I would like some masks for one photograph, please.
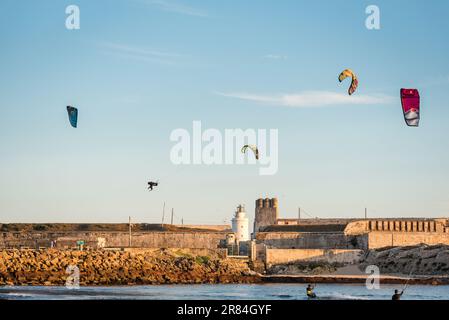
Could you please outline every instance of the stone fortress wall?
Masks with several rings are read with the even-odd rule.
[[[442,244],[449,244],[449,224],[447,219],[404,218],[402,219],[371,219],[349,223],[346,227],[344,231],[346,235],[368,235],[367,244],[369,249],[373,249],[392,246],[409,246],[421,244],[433,245]]]
[[[391,246],[406,246],[417,245],[422,243],[430,245],[443,244],[449,244],[449,226],[447,220],[443,219],[383,219],[363,221],[364,220],[356,221],[350,220],[345,227],[326,224],[325,219],[316,220],[312,229],[309,225],[302,225],[302,221],[295,225],[296,229],[291,225],[283,227],[279,226],[267,227],[261,232],[257,232],[255,237],[257,241],[271,247],[290,249],[360,249],[365,250]],[[343,231],[335,231],[340,228]]]
[[[256,254],[254,256],[263,261],[290,262],[295,257],[301,260],[309,255],[311,249],[314,253],[323,251],[323,257],[314,256],[315,261],[322,259],[328,250],[334,251],[339,250],[349,250],[345,257],[357,255],[360,250],[365,251],[378,248],[400,246],[410,246],[422,244],[433,245],[442,244],[449,245],[449,220],[442,218],[390,218],[368,219],[283,219],[279,218],[278,205],[277,199],[257,199],[255,214],[256,214],[254,234]],[[276,203],[276,206],[266,205]]]
[[[64,231],[60,232],[6,232],[0,233],[0,249],[7,248],[30,248],[35,249],[41,247],[49,248],[53,244],[57,248],[64,249],[68,249],[76,247],[78,241],[84,241],[84,247],[96,249],[103,247],[114,247],[119,248],[126,247],[149,248],[201,248],[214,249],[222,247],[226,240],[226,236],[229,232],[213,232],[209,231],[201,232],[133,232],[131,238],[131,244],[128,232],[112,232],[114,231],[100,232],[91,231],[83,232],[75,232]]]
[[[368,239],[366,235],[348,236],[343,233],[333,232],[326,233],[318,232],[260,232],[256,234],[256,241],[265,245],[271,248],[288,249],[364,249],[364,250],[368,248]]]
[[[252,256],[262,258],[265,254],[265,248],[277,249],[350,250],[365,250],[394,246],[408,246],[417,245],[422,243],[430,245],[439,244],[449,244],[449,219],[406,218],[396,219],[283,219],[279,218],[279,207],[277,198],[256,199],[253,241],[254,245],[250,245],[257,253],[248,253]],[[85,247],[96,248],[103,247],[170,248],[204,248],[208,249],[225,248],[227,244],[227,237],[234,233],[225,226],[194,226],[189,229],[187,226],[173,226],[164,228],[148,225],[136,227],[131,236],[131,244],[127,226],[112,226],[118,231],[98,231],[89,229],[72,231],[70,229],[57,231],[53,230],[38,231],[37,229],[16,231],[12,230],[0,231],[0,248],[33,248],[54,246],[63,249],[76,247],[78,241],[84,241]],[[95,225],[81,226],[87,228],[96,227]]]
[[[363,250],[330,249],[273,249],[267,248],[265,254],[265,262],[267,265],[280,264],[287,264],[293,262],[300,262],[317,263],[321,262],[345,264],[358,263],[363,256]]]

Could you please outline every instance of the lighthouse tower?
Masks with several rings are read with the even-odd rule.
[[[235,233],[236,237],[236,242],[247,241],[249,240],[249,223],[248,219],[246,215],[245,209],[243,205],[239,205],[236,210],[234,218],[232,220],[232,231]]]

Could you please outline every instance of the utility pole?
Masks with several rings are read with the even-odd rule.
[[[131,218],[129,215],[129,247],[131,247],[132,243],[132,227],[131,222]]]
[[[163,227],[165,215],[165,203],[164,201],[163,207],[162,222],[162,227]]]
[[[181,220],[182,225],[183,227],[183,217]]]
[[[301,209],[302,208],[298,207],[298,223],[299,221],[300,219],[301,221]]]
[[[365,220],[367,220],[367,209],[365,206]],[[368,223],[365,223],[365,229],[368,230],[369,230],[369,226]]]
[[[171,225],[173,225],[174,210],[172,207],[171,216]]]

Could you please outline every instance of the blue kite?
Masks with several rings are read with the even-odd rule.
[[[71,106],[67,106],[67,110],[70,123],[72,126],[72,127],[76,128],[77,127],[78,113],[78,109]]]

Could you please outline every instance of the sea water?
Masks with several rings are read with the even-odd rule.
[[[217,284],[211,285],[160,285],[138,286],[112,286],[104,287],[100,286],[84,287],[77,289],[69,289],[65,287],[21,286],[6,286],[0,287],[0,299],[27,300],[53,300],[80,299],[84,300],[109,299],[125,299],[138,300],[149,299],[154,300],[161,299],[174,300],[181,299],[204,300],[232,300],[236,299],[255,300],[306,300],[306,285],[302,284]],[[379,289],[368,290],[365,285],[333,284],[316,284],[315,292],[320,299],[327,300],[390,300],[395,289],[402,289],[402,285],[381,285]],[[449,286],[409,285],[401,299],[406,300],[449,300]]]

